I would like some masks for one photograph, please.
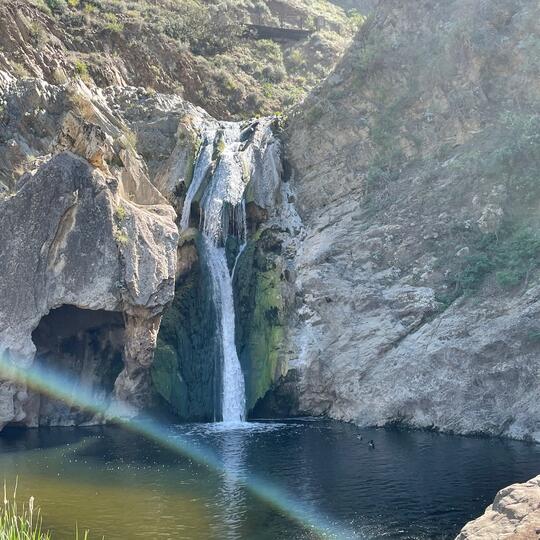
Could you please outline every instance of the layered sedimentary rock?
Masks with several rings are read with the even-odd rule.
[[[530,540],[540,536],[540,476],[525,483],[512,485],[500,491],[497,495],[492,505],[487,508],[485,514],[477,519],[468,523],[462,530],[456,540],[482,540],[501,539]]]
[[[540,407],[536,396],[540,374],[538,330],[540,307],[537,170],[540,164],[538,106],[540,102],[538,40],[539,6],[533,0],[484,2],[432,0],[428,2],[383,2],[364,26],[343,61],[323,85],[293,113],[289,123],[287,153],[295,174],[292,182],[306,231],[294,263],[297,276],[296,309],[290,324],[290,368],[285,387],[296,388],[298,402],[292,412],[323,414],[364,425],[399,422],[414,426],[460,433],[485,433],[540,440]]]
[[[3,92],[5,105],[3,123],[2,171],[10,190],[0,202],[1,231],[0,235],[1,267],[0,349],[3,360],[28,369],[36,361],[61,371],[64,367],[73,377],[73,393],[81,386],[96,390],[104,406],[113,399],[129,405],[136,411],[148,405],[151,399],[150,372],[162,311],[173,299],[178,234],[174,211],[149,181],[144,164],[130,145],[123,140],[125,129],[99,96],[93,97],[83,85],[75,88],[55,87],[38,80],[16,81],[7,77]],[[2,382],[0,424],[72,424],[101,421],[36,394],[20,382]],[[24,173],[21,177],[7,175],[17,170]],[[26,120],[30,117],[43,119],[42,123]]]

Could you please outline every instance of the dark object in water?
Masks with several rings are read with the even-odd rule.
[[[373,440],[370,440],[368,444],[368,445],[371,449],[375,449],[375,445]]]

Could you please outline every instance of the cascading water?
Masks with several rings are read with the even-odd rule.
[[[271,120],[267,119],[252,124],[243,130],[240,124],[231,122],[223,123],[218,127],[206,127],[202,133],[202,144],[196,159],[192,180],[185,198],[181,220],[181,230],[189,228],[191,208],[194,201],[200,198],[200,227],[209,272],[211,276],[213,300],[218,314],[218,332],[222,357],[222,418],[224,422],[242,422],[245,418],[245,383],[235,344],[235,319],[232,278],[228,267],[225,246],[228,236],[233,235],[240,241],[241,246],[232,271],[233,275],[240,256],[247,242],[247,226],[245,192],[250,181],[256,180],[254,188],[268,200],[267,191],[276,190],[276,183],[279,179],[279,146],[270,128]]]
[[[214,244],[211,239],[204,235],[205,250],[212,281],[213,299],[218,311],[218,321],[221,338],[222,362],[223,369],[222,374],[222,418],[224,422],[242,422],[245,418],[245,390],[244,379],[236,349],[235,340],[235,319],[232,280],[227,264],[225,249]]]
[[[182,231],[189,227],[190,211],[192,203],[198,192],[212,165],[212,160],[214,148],[214,143],[217,131],[216,129],[207,129],[203,135],[203,141],[197,157],[192,180],[187,192],[184,202],[180,226]]]

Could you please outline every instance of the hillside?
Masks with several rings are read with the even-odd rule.
[[[167,0],[128,2],[117,0],[1,0],[0,19],[7,22],[0,37],[0,68],[21,77],[38,77],[56,85],[79,76],[89,84],[104,87],[112,85],[132,85],[155,91],[179,94],[219,118],[242,118],[279,112],[299,101],[329,72],[348,44],[358,23],[357,17],[348,18],[342,9],[325,0],[298,0],[253,2],[246,0],[238,1]],[[246,24],[253,22],[269,25],[301,26],[313,32],[304,40],[281,43],[245,38]]]

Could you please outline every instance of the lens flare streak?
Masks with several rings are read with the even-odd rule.
[[[359,534],[328,519],[315,509],[295,498],[278,486],[253,474],[241,477],[226,468],[212,450],[194,445],[187,437],[171,432],[171,427],[149,417],[131,417],[129,408],[123,403],[114,403],[106,405],[99,403],[91,393],[80,389],[75,397],[68,389],[74,387],[63,374],[53,372],[50,368],[46,370],[35,364],[30,369],[23,369],[0,357],[0,378],[27,386],[34,390],[104,417],[111,423],[117,424],[150,440],[167,449],[205,466],[228,481],[235,482],[278,512],[296,522],[319,538],[352,539],[362,538]]]

